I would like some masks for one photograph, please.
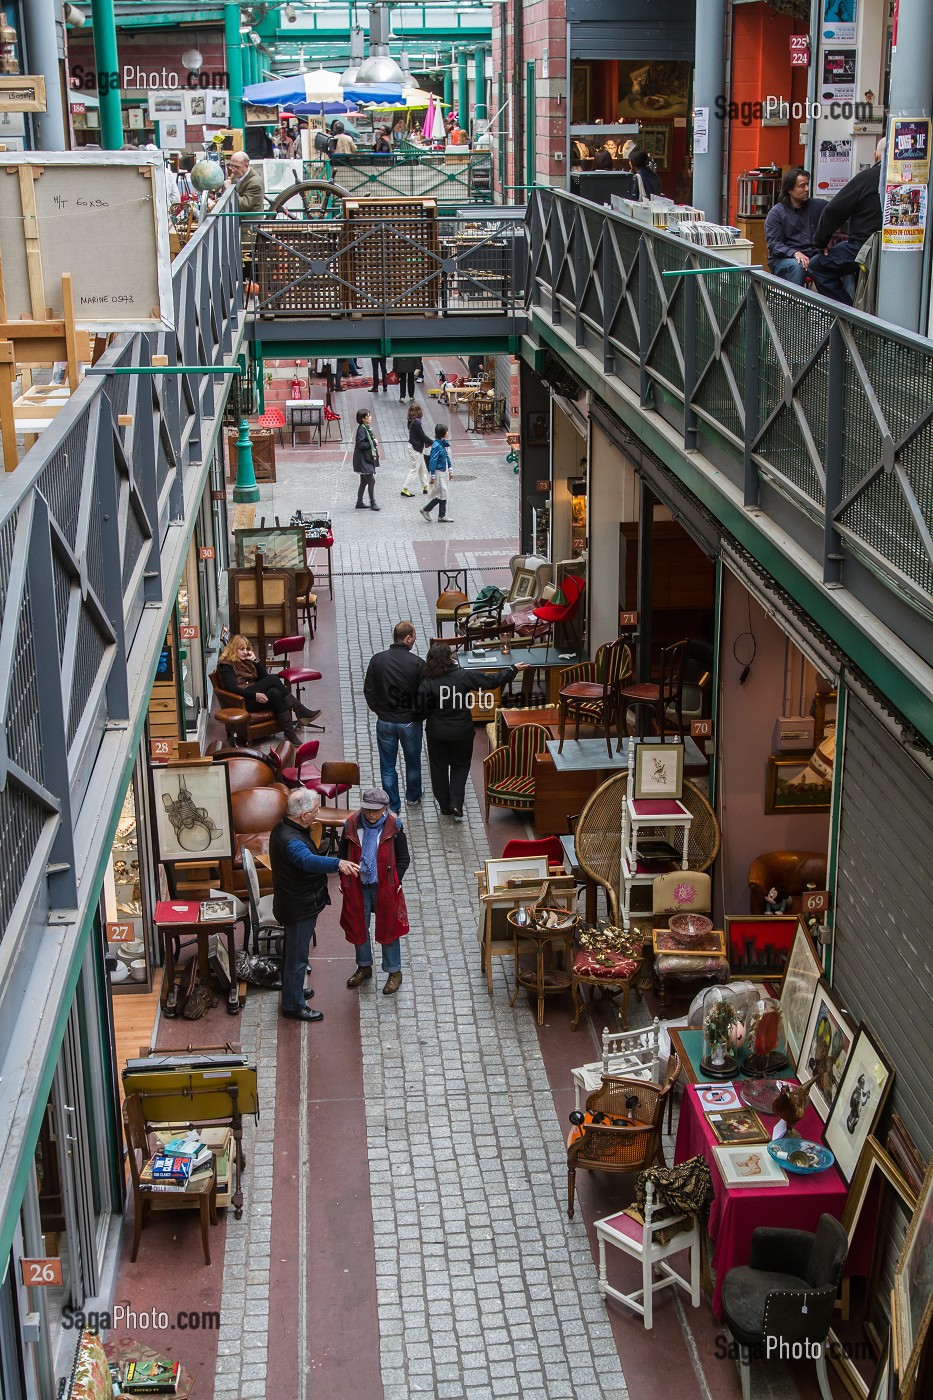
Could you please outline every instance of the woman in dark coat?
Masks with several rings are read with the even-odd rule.
[[[367,488],[369,495],[369,508],[375,512],[381,508],[375,503],[374,492],[375,476],[379,461],[378,448],[371,427],[372,416],[369,410],[359,410],[356,415],[357,429],[353,455],[353,471],[359,475],[359,485],[356,509],[366,508],[363,498]]]
[[[660,195],[661,191],[659,178],[651,163],[649,155],[643,148],[636,146],[629,154],[628,158],[633,175],[636,194],[640,201],[648,201],[653,195]]]
[[[218,661],[217,675],[221,689],[239,695],[243,700],[246,710],[251,713],[266,709],[272,709],[286,738],[297,746],[301,741],[294,727],[292,712],[299,720],[312,723],[322,711],[308,709],[293,696],[279,676],[270,674],[256,657],[247,638],[241,635],[234,635],[220,654]]]
[[[492,690],[512,680],[518,672],[527,668],[524,663],[490,671],[460,669],[454,662],[450,646],[435,642],[429,649],[419,690],[419,706],[426,719],[426,731],[432,790],[442,814],[461,820],[466,785],[471,763],[475,728],[468,700],[469,695],[481,689]]]

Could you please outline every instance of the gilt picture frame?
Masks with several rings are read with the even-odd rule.
[[[810,1091],[810,1099],[824,1123],[828,1118],[842,1080],[855,1037],[855,1028],[843,1010],[837,1005],[825,980],[821,979],[817,985],[797,1064],[797,1075],[802,1082],[815,1075]]]
[[[898,1375],[903,1389],[907,1393],[915,1377],[928,1331],[933,1320],[933,1161],[930,1162],[895,1272],[893,1295],[893,1310],[894,1344]]]
[[[794,1064],[797,1064],[804,1035],[817,986],[824,972],[821,959],[802,918],[799,919],[785,967],[780,1002],[784,1023],[786,1043]]]

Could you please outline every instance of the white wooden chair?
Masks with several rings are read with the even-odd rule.
[[[653,1327],[653,1295],[663,1289],[679,1285],[689,1294],[694,1307],[700,1306],[700,1238],[697,1218],[682,1214],[668,1215],[664,1205],[655,1203],[653,1182],[646,1183],[645,1218],[643,1226],[624,1212],[595,1221],[599,1250],[599,1289],[602,1298],[612,1297],[642,1316],[646,1330]],[[606,1247],[608,1243],[642,1264],[642,1287],[626,1294],[608,1282]],[[666,1262],[668,1258],[685,1250],[689,1252],[689,1278],[682,1276]],[[673,1225],[688,1220],[691,1226],[662,1244],[656,1236]]]
[[[578,1067],[571,1071],[576,1092],[575,1109],[580,1111],[587,1095],[599,1089],[604,1076],[643,1079],[660,1084],[659,1040],[660,1034],[660,1021],[656,1017],[651,1026],[624,1032],[612,1032],[606,1027],[603,1031],[603,1050],[601,1059]]]

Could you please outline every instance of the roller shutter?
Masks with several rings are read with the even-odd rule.
[[[933,858],[933,778],[891,734],[884,724],[849,691],[846,715],[844,763],[837,852],[833,982],[837,995],[856,1021],[864,1019],[877,1035],[897,1070],[892,1100],[926,1158],[933,1154],[933,1099],[930,1076],[930,1037],[933,1020]]]

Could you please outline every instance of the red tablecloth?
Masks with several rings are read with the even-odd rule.
[[[709,1232],[713,1245],[712,1264],[716,1275],[712,1303],[715,1316],[720,1317],[723,1279],[730,1269],[750,1262],[752,1231],[759,1226],[782,1227],[815,1231],[824,1212],[840,1219],[846,1202],[847,1189],[835,1166],[815,1175],[788,1174],[787,1186],[728,1188],[712,1151],[717,1144],[715,1136],[700,1105],[693,1085],[687,1085],[682,1100],[675,1149],[675,1164],[697,1155],[703,1155],[709,1163],[715,1192],[709,1220]],[[796,1128],[802,1138],[820,1142],[824,1126],[811,1104]],[[770,1130],[775,1120],[762,1114],[762,1123]]]

